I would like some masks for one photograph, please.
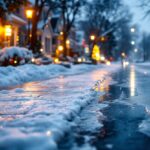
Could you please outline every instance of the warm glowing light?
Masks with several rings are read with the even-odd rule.
[[[62,45],[59,45],[58,48],[59,51],[63,51],[64,49]]]
[[[60,35],[63,35],[63,32],[60,32]]]
[[[100,61],[105,61],[105,57],[103,56],[102,55],[100,59],[102,60]]]
[[[66,40],[66,44],[70,45],[68,44],[70,44],[70,40]]]
[[[110,63],[112,62],[108,61],[107,60],[106,65],[110,66],[112,64]]]
[[[12,34],[12,30],[11,25],[5,25],[5,36],[11,36]]]
[[[95,39],[95,35],[91,35],[90,38],[93,42]]]
[[[105,37],[101,37],[101,40],[102,42],[105,41]]]
[[[14,64],[17,64],[17,60],[14,60]]]
[[[28,19],[32,19],[33,14],[33,10],[32,9],[28,9],[27,11],[26,9],[26,16]]]
[[[44,51],[42,47],[40,50],[40,52],[43,52]]]
[[[123,51],[121,54],[122,57],[125,57],[126,55]]]
[[[82,62],[82,59],[80,58],[79,57],[77,61],[79,62]]]
[[[98,61],[100,61],[100,49],[98,45],[94,45],[94,47],[92,53],[92,59]]]
[[[55,58],[54,61],[56,64],[59,63],[59,59],[57,58]]]

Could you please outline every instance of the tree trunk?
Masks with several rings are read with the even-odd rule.
[[[31,34],[32,32],[31,43],[31,47],[30,47],[34,54],[35,53],[37,52],[36,46],[37,38],[37,29],[38,19],[36,15],[34,15],[32,21],[32,29]]]

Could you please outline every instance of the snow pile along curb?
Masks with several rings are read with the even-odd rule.
[[[45,116],[47,118],[43,118],[42,113],[44,113],[45,112],[41,112],[41,114],[36,115],[36,119],[34,120],[34,116],[35,114],[31,114],[23,119],[18,119],[5,124],[3,127],[1,125],[0,131],[2,135],[3,133],[3,137],[0,141],[0,148],[8,149],[15,148],[13,149],[18,149],[24,147],[25,150],[29,149],[34,150],[49,150],[49,149],[53,150],[57,150],[57,142],[64,136],[66,132],[70,131],[73,124],[72,120],[76,117],[81,110],[83,108],[92,101],[95,96],[96,92],[91,90],[84,90],[82,96],[80,96],[76,97],[76,99],[72,104],[72,106],[70,106],[70,109],[66,109],[63,113],[59,112],[58,114],[49,115]],[[37,119],[38,115],[39,119]]]
[[[81,73],[100,67],[101,66],[89,65],[91,66],[86,65],[82,65],[72,66],[72,68],[70,69],[64,67],[64,66],[52,64],[48,65],[43,65],[39,66],[31,64],[28,64],[24,65],[16,67],[11,66],[5,67],[0,67],[0,87],[5,87],[14,85],[18,85],[22,84],[26,82],[42,80],[48,79],[59,76],[60,75],[69,75]]]

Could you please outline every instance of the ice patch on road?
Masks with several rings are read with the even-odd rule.
[[[147,119],[143,121],[142,122],[139,126],[139,131],[144,134],[150,137],[150,119]]]
[[[146,115],[147,113],[146,119],[142,121],[142,122],[139,126],[139,131],[144,134],[150,137],[150,109],[147,107],[145,107]]]
[[[87,143],[85,144],[80,147],[76,145],[70,150],[96,150],[96,148],[92,146]]]

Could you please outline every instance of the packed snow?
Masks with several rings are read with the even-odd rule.
[[[113,67],[96,66],[80,65],[75,66],[70,69],[65,68],[62,66],[56,65],[42,66],[28,65],[23,66],[15,67],[10,67],[2,68],[1,74],[6,81],[0,80],[2,85],[6,85],[19,84],[28,81],[39,80],[39,78],[44,81],[36,82],[30,82],[11,90],[1,90],[0,93],[0,149],[11,149],[38,150],[57,150],[57,144],[60,139],[63,138],[66,132],[70,131],[75,124],[74,120],[78,115],[82,108],[83,108],[94,100],[97,93],[92,88],[97,80],[101,80],[108,77],[110,73],[114,72],[119,69],[119,65],[113,65]],[[99,127],[104,126],[99,121]],[[108,80],[109,82],[111,85],[112,80]],[[29,70],[34,70],[28,74]],[[56,77],[57,78],[49,79],[52,77]],[[85,146],[90,149],[89,145]],[[66,75],[74,75],[72,76],[64,76]],[[43,79],[47,79],[49,80],[43,80]],[[7,83],[7,78],[9,80]]]
[[[21,47],[6,47],[1,50],[0,51],[0,64],[6,60],[8,61],[9,59],[14,57],[15,56],[16,56],[21,59],[20,65],[21,64],[23,64],[27,61],[31,60],[33,56],[31,51],[25,48]]]
[[[31,81],[35,81],[47,79],[56,77],[60,75],[70,75],[82,73],[95,69],[104,67],[103,65],[97,65],[99,66],[93,65],[76,65],[71,67],[73,68],[69,69],[63,66],[54,64],[37,66],[38,65],[31,64],[28,64],[24,65],[15,67],[11,66],[5,67],[0,67],[0,87],[5,87],[15,85],[19,85],[23,83]],[[108,66],[106,67],[105,65],[105,68],[111,69],[114,70]],[[116,67],[119,67],[119,65],[116,65]]]

